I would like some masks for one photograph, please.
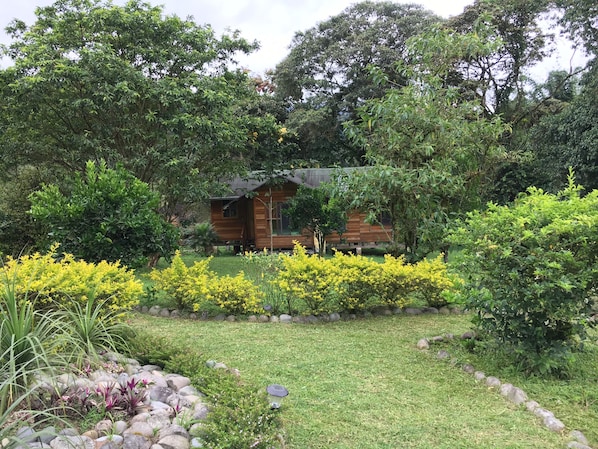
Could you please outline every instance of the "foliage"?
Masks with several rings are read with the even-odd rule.
[[[244,273],[240,272],[239,274],[233,277],[229,276],[218,277],[212,281],[208,287],[209,291],[207,295],[207,300],[214,303],[227,313],[232,314],[236,314],[259,313],[263,311],[263,294],[255,284],[250,280],[246,279]],[[195,311],[199,310],[201,306],[201,301],[193,305]]]
[[[436,27],[408,41],[408,63],[399,62],[396,69],[412,80],[408,86],[389,89],[382,99],[370,100],[360,109],[358,121],[348,123],[346,129],[350,137],[365,148],[367,161],[373,166],[365,170],[340,177],[337,183],[336,195],[345,200],[347,208],[368,211],[370,222],[377,222],[385,215],[390,218],[393,254],[406,253],[409,263],[418,260],[428,253],[446,247],[444,236],[447,222],[457,214],[474,207],[478,204],[493,167],[503,154],[499,139],[509,128],[497,117],[487,121],[478,99],[468,100],[462,97],[459,89],[448,83],[453,66],[466,55],[483,57],[497,46],[496,40],[486,40],[492,31],[481,24],[474,32],[463,35]],[[378,82],[388,82],[388,77],[376,68],[373,72]]]
[[[258,45],[241,38],[237,32],[217,37],[211,27],[164,13],[162,7],[136,0],[117,5],[107,0],[61,0],[50,6],[36,8],[36,21],[30,26],[19,20],[14,20],[7,29],[13,40],[3,54],[11,58],[15,64],[1,72],[5,132],[2,136],[2,160],[10,164],[35,163],[68,173],[85,171],[84,161],[105,159],[111,168],[121,164],[139,179],[157,189],[164,200],[164,215],[169,217],[190,203],[207,196],[211,187],[220,177],[244,170],[250,150],[255,146],[253,134],[270,134],[276,140],[280,128],[272,114],[256,115],[251,113],[251,104],[258,96],[245,72],[235,68],[235,53],[251,53]]]
[[[122,320],[121,313],[111,310],[105,303],[110,300],[98,301],[91,295],[84,304],[74,301],[70,304],[68,309],[64,311],[64,317],[67,321],[69,326],[70,340],[75,355],[80,358],[79,366],[84,358],[98,358],[101,351],[112,351],[121,352],[126,350],[128,339],[132,336],[129,328]]]
[[[196,251],[204,255],[210,255],[213,250],[213,246],[220,240],[213,225],[209,222],[204,222],[202,223],[198,223],[188,229],[183,231],[182,237],[185,245],[188,245]]]
[[[276,443],[278,431],[281,426],[279,413],[271,410],[265,392],[265,388],[259,388],[243,381],[227,371],[213,369],[206,366],[204,354],[198,352],[195,345],[190,346],[185,342],[177,342],[170,338],[151,335],[144,328],[132,342],[133,354],[141,355],[141,361],[164,366],[168,372],[175,372],[190,378],[193,386],[206,395],[210,405],[210,412],[207,419],[200,428],[198,435],[205,447],[214,448],[245,447],[267,448]]]
[[[326,251],[326,237],[334,232],[340,235],[345,231],[348,218],[344,209],[340,203],[331,197],[329,189],[323,185],[313,188],[302,185],[298,189],[296,195],[291,198],[288,202],[288,208],[286,212],[290,218],[292,228],[299,231],[306,229],[313,234],[317,242],[317,249],[320,256],[324,255]]]
[[[143,291],[141,283],[135,278],[133,272],[115,263],[102,262],[95,264],[76,259],[70,254],[63,254],[60,258],[55,252],[56,246],[51,251],[43,255],[39,253],[23,256],[18,259],[8,258],[1,270],[2,276],[14,281],[14,293],[19,298],[35,298],[35,307],[41,309],[68,309],[75,303],[81,305],[86,304],[91,300],[95,300],[94,309],[99,303],[106,307],[104,313],[125,311],[135,307]]]
[[[284,293],[281,289],[276,280],[283,265],[280,254],[269,252],[265,248],[261,253],[253,252],[245,252],[242,259],[245,274],[254,284],[258,286],[264,295],[263,305],[263,312],[278,315],[284,313],[291,314],[295,313],[292,297]]]
[[[596,21],[598,17],[598,10],[593,0],[555,0],[556,5],[562,9],[564,13],[561,19],[561,24],[564,25],[569,36],[576,46],[584,45],[587,52],[596,56],[598,53],[598,29],[596,25]]]
[[[380,306],[402,307],[416,301],[432,306],[441,306],[446,304],[449,297],[446,293],[452,290],[454,282],[459,280],[456,276],[449,276],[441,255],[431,261],[426,260],[413,264],[406,264],[404,257],[395,258],[388,254],[382,264],[362,256],[348,255],[338,252],[332,258],[326,259],[314,255],[310,257],[301,245],[296,244],[292,255],[281,255],[283,266],[275,283],[288,295],[292,298],[298,308],[309,314],[317,314],[345,311],[353,312],[367,310]]]
[[[476,324],[494,338],[506,344],[513,352],[515,358],[525,370],[543,374],[562,371],[572,366],[572,351],[583,339],[590,324],[589,316],[598,281],[596,253],[598,190],[581,197],[581,186],[576,186],[570,173],[568,187],[554,196],[532,187],[510,207],[490,204],[485,212],[472,212],[450,239],[462,247],[462,260],[459,270],[468,280],[468,306],[477,312]]]
[[[183,261],[179,252],[176,252],[170,267],[163,270],[155,270],[150,273],[151,279],[155,281],[157,288],[166,292],[176,302],[176,306],[181,309],[195,312],[200,311],[212,304],[218,307],[222,311],[230,313],[256,313],[262,311],[261,305],[263,295],[256,285],[245,278],[244,273],[240,272],[235,276],[218,276],[209,269],[210,258],[195,262],[192,267],[188,268]]]
[[[326,165],[342,163],[352,166],[361,163],[361,149],[357,148],[343,136],[342,121],[354,118],[355,110],[364,99],[383,97],[386,87],[372,84],[367,67],[372,64],[382,68],[396,83],[405,84],[405,78],[392,70],[394,62],[405,57],[405,43],[408,38],[421,32],[441,19],[417,4],[399,4],[388,1],[379,2],[363,1],[350,6],[339,14],[303,32],[296,33],[291,44],[289,54],[276,68],[273,77],[276,97],[288,100],[290,112],[286,125],[289,130],[297,133],[301,157],[306,160],[317,160]]]
[[[57,184],[46,185],[40,190],[33,193],[30,198],[32,204],[31,215],[46,228],[48,233],[46,244],[60,243],[64,250],[90,262],[98,262],[105,260],[112,262],[120,261],[130,266],[140,266],[152,255],[157,254],[169,258],[177,244],[178,232],[172,224],[168,223],[158,215],[159,196],[150,189],[148,185],[135,178],[121,167],[114,170],[108,168],[103,160],[98,166],[90,160],[86,165],[85,177],[76,175],[69,192],[62,192]]]

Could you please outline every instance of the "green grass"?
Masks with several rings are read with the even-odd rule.
[[[399,316],[317,325],[299,325],[203,322],[136,316],[131,322],[134,327],[169,336],[179,345],[200,348],[207,359],[215,359],[240,370],[243,378],[257,385],[283,384],[291,391],[282,411],[288,448],[299,449],[332,448],[337,449],[428,448],[563,448],[567,438],[544,429],[538,419],[524,409],[510,404],[498,394],[475,382],[473,377],[448,363],[435,360],[434,351],[424,352],[414,349],[418,338],[450,332],[457,334],[469,328],[469,318],[461,316]],[[565,396],[554,410],[570,429],[577,428],[598,443],[595,403],[585,409]],[[545,391],[517,379],[517,385],[530,391],[531,398],[550,408],[561,390],[559,381],[542,381]]]

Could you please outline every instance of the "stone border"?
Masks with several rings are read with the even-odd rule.
[[[498,391],[501,395],[516,405],[524,405],[529,412],[542,419],[545,427],[552,431],[559,433],[564,433],[565,429],[564,423],[555,417],[553,412],[543,408],[535,401],[529,399],[526,393],[521,389],[509,383],[504,383],[496,377],[492,376],[487,376],[484,372],[475,370],[473,366],[469,364],[462,364],[461,369],[465,372],[474,376],[475,380],[479,383],[484,382],[486,386],[490,389]],[[592,449],[585,435],[580,430],[572,430],[569,434],[570,441],[566,446],[570,449]],[[446,334],[427,338],[423,338],[418,341],[416,345],[417,349],[425,351],[430,349],[431,345],[456,339],[453,334]],[[458,360],[450,355],[448,351],[444,350],[440,350],[436,356],[438,360],[444,360],[448,361],[455,366],[459,364]],[[473,339],[476,337],[474,332],[466,332],[459,337],[463,340]]]
[[[464,314],[463,310],[454,305],[451,305],[439,308],[429,307],[414,307],[396,308],[380,307],[376,308],[371,311],[366,311],[359,314],[349,313],[340,313],[336,312],[323,315],[304,315],[292,316],[288,314],[274,315],[265,315],[267,314],[245,316],[227,315],[222,313],[210,318],[207,314],[188,313],[178,310],[155,305],[150,307],[148,306],[137,307],[135,310],[143,314],[147,314],[153,316],[175,318],[185,318],[193,320],[210,321],[223,321],[232,322],[246,320],[247,322],[268,323],[291,323],[314,324],[322,322],[331,322],[356,320],[358,318],[367,318],[375,316],[387,316],[404,314],[411,316],[425,314],[439,314],[443,315],[458,314]]]

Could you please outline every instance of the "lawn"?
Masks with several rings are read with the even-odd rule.
[[[544,428],[538,419],[524,409],[510,404],[498,394],[475,382],[474,378],[448,363],[435,360],[434,351],[424,352],[414,349],[418,338],[451,332],[457,334],[469,328],[469,318],[464,316],[393,316],[317,325],[298,325],[207,322],[158,318],[137,315],[131,321],[133,327],[172,337],[180,345],[200,348],[206,359],[214,359],[239,369],[244,379],[257,385],[281,383],[291,391],[282,411],[287,447],[297,449],[333,448],[337,449],[414,448],[563,448],[567,439]],[[570,428],[574,425],[598,443],[596,403],[583,407],[569,397],[559,398],[559,381],[545,381],[545,394],[536,381],[532,398],[547,408],[553,407],[556,414]],[[520,381],[517,385],[527,389]]]

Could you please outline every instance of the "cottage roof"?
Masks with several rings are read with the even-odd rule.
[[[292,182],[298,185],[305,185],[313,188],[318,187],[321,183],[330,181],[332,174],[339,168],[309,168],[305,169],[286,170],[281,172],[274,177]],[[238,177],[226,183],[231,193],[227,195],[218,197],[212,197],[211,200],[232,200],[237,199],[251,192],[268,183],[272,178],[265,177],[263,172],[252,172],[246,177]],[[359,168],[345,168],[344,170],[355,170]]]

